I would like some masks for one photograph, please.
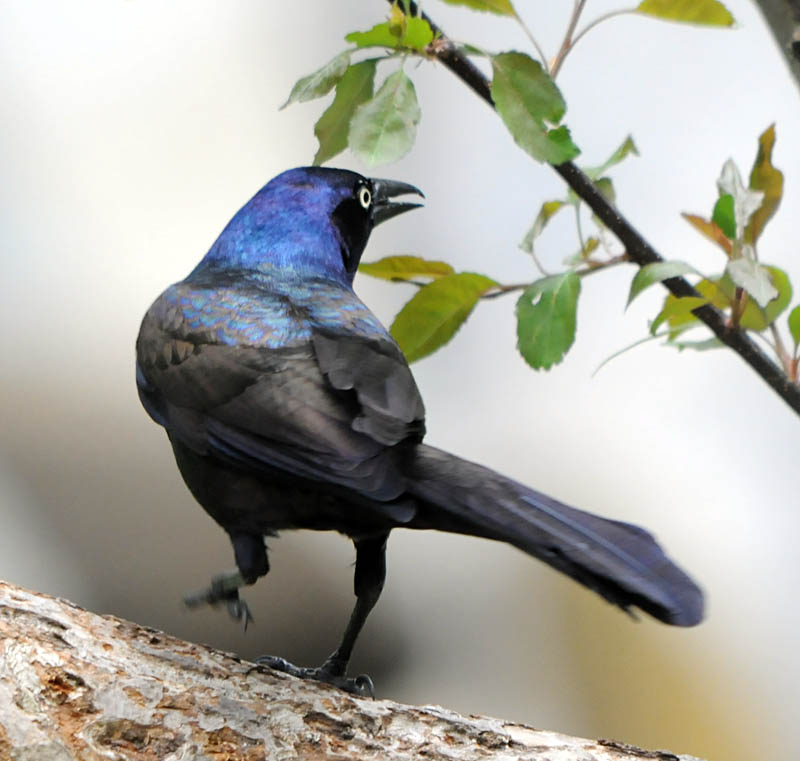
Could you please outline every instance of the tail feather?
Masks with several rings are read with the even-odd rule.
[[[420,525],[500,540],[511,544],[571,577],[625,610],[635,605],[665,623],[680,626],[694,626],[703,618],[703,596],[696,584],[670,560],[648,532],[632,524],[606,519],[575,509],[486,468],[426,445],[418,445],[410,473],[409,490],[420,503]]]

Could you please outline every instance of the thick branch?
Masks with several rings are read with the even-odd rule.
[[[800,0],[756,0],[756,4],[760,9],[771,31],[798,86],[800,86]]]
[[[260,669],[230,654],[192,644],[114,617],[95,615],[67,602],[0,582],[0,759],[98,760],[211,759],[251,761],[281,758],[362,759],[389,761],[483,759],[559,761],[629,761],[646,758],[655,761],[679,761],[680,757],[664,752],[651,752],[609,741],[590,741],[489,718],[461,716],[441,708],[409,706],[388,701],[356,698],[331,687]]]
[[[792,382],[778,365],[743,331],[730,324],[722,313],[711,305],[704,305],[693,312],[724,343],[741,356],[796,413],[800,415],[800,387]],[[629,258],[640,266],[663,260],[661,256],[607,199],[575,164],[567,162],[552,167],[618,238],[625,247]],[[433,29],[441,35],[432,45],[432,54],[494,109],[489,80],[457,47],[427,15],[423,13]],[[663,281],[663,285],[677,297],[700,295],[686,279],[678,277]]]

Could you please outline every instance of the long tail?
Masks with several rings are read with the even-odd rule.
[[[426,445],[418,445],[410,473],[409,491],[420,504],[419,520],[414,525],[480,536],[507,542],[559,570],[625,610],[635,605],[666,624],[689,627],[699,623],[703,616],[703,595],[695,583],[667,557],[651,535],[635,525],[601,518],[568,506],[486,468]]]

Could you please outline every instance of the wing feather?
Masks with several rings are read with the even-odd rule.
[[[231,344],[220,340],[219,326],[200,331],[175,303],[181,301],[167,291],[145,316],[137,345],[137,381],[142,401],[151,416],[198,454],[215,456],[256,472],[271,469],[355,491],[377,501],[393,500],[405,491],[406,480],[401,467],[407,442],[419,441],[424,433],[424,410],[420,395],[403,355],[388,335],[366,338],[319,328],[309,319],[310,340],[295,341],[283,347]]]

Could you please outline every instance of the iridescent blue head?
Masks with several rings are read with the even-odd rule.
[[[394,197],[411,193],[423,196],[416,187],[405,183],[364,177],[352,171],[318,167],[304,167],[289,170],[272,179],[233,217],[190,277],[213,271],[228,270],[253,271],[282,278],[327,278],[350,286],[373,226],[421,204],[390,201]]]

